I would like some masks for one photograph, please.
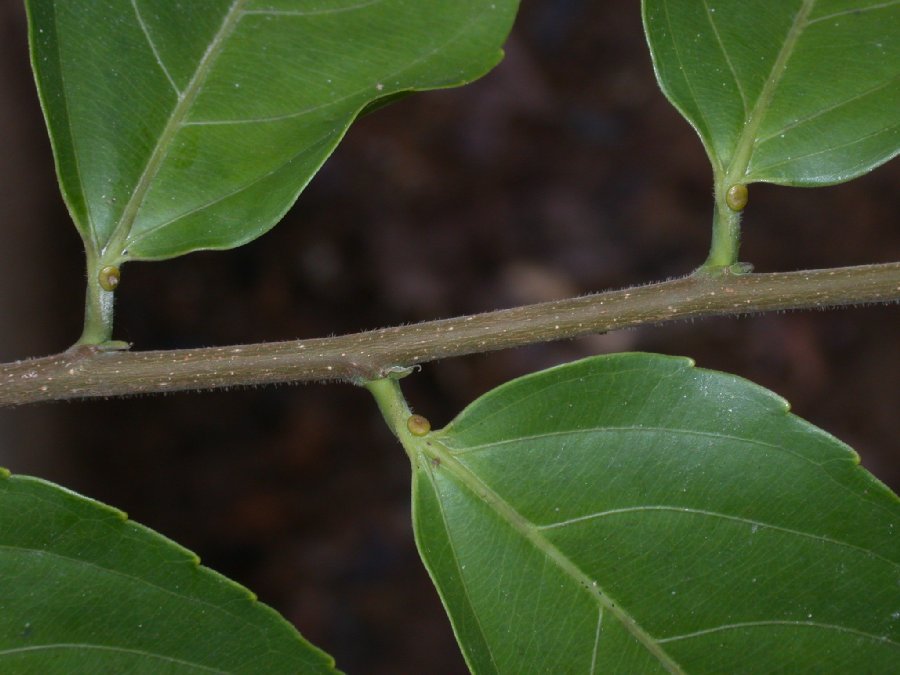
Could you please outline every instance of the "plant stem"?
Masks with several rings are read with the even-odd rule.
[[[539,343],[629,327],[717,315],[739,315],[776,310],[830,307],[900,301],[900,262],[875,265],[773,274],[700,274],[649,285],[475,315],[335,337],[251,345],[170,351],[112,352],[90,345],[81,345],[61,354],[0,365],[0,406],[61,399],[114,396],[304,381],[349,381],[359,384],[397,372],[403,367],[445,358]]]
[[[114,305],[114,292],[104,290],[99,283],[99,274],[100,264],[96,256],[88,254],[87,259],[87,277],[84,322],[83,332],[76,345],[99,345],[111,341],[113,327]]]

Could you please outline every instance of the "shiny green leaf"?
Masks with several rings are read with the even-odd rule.
[[[860,466],[853,450],[789,412],[785,400],[735,376],[693,368],[689,360],[646,354],[623,354],[588,359],[515,380],[479,398],[444,429],[422,437],[402,436],[414,462],[414,523],[419,548],[442,597],[470,667],[477,673],[764,673],[888,673],[900,662],[900,501]]]
[[[373,102],[407,91],[456,86],[481,76],[496,64],[516,10],[516,0],[435,0],[424,5],[406,0],[101,0],[86,2],[63,0],[28,0],[32,59],[65,199],[89,252],[111,266],[128,259],[162,259],[196,250],[232,248],[261,235],[279,220],[337,144],[356,115]]]
[[[644,23],[658,80],[665,94],[700,134],[718,177],[727,185],[757,181],[806,186],[836,183],[852,179],[893,158],[900,149],[900,2],[869,0],[643,0]]]
[[[73,673],[265,673],[334,673],[333,660],[304,640],[287,622],[242,587],[200,565],[196,556],[160,535],[130,521],[121,512],[36,478],[12,477],[0,471],[0,672],[69,675]]]

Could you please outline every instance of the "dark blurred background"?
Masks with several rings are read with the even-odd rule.
[[[656,89],[636,4],[581,0],[528,0],[523,8],[502,65],[480,82],[462,89],[413,96],[360,120],[282,224],[256,242],[231,252],[199,253],[169,262],[126,266],[117,305],[116,338],[132,341],[137,349],[190,347],[323,336],[499,308],[685,275],[704,260],[709,238],[712,177],[698,138]],[[337,659],[339,667],[354,673],[461,673],[465,670],[441,606],[415,551],[410,524],[408,463],[365,392],[348,385],[313,385],[44,405],[0,410],[0,463],[15,472],[39,475],[114,505],[200,554],[204,563],[247,585]],[[699,365],[740,374],[788,398],[796,412],[857,448],[864,465],[895,489],[900,483],[899,309],[895,306],[678,323],[431,364],[404,383],[415,409],[441,426],[472,398],[515,376],[586,355],[612,351],[643,350],[692,356]],[[67,348],[80,334],[84,272],[80,243],[60,198],[27,59],[24,11],[17,0],[0,2],[0,361],[46,354]],[[765,272],[900,260],[900,163],[895,162],[856,182],[814,190],[752,186],[741,257]]]

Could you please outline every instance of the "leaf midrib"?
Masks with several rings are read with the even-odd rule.
[[[240,7],[246,0],[234,0],[225,14],[220,26],[200,60],[188,84],[180,95],[132,193],[113,232],[106,245],[100,253],[105,261],[116,263],[128,258],[125,249],[138,213],[171,147],[173,139],[182,126],[226,41],[235,28],[241,16]]]
[[[776,90],[786,69],[787,63],[793,53],[801,34],[808,24],[808,18],[817,0],[805,0],[795,16],[784,42],[773,64],[769,74],[746,120],[742,131],[738,138],[733,155],[726,173],[726,186],[742,182],[748,169],[757,140],[757,134],[774,96]]]
[[[429,464],[433,458],[439,460],[441,468],[446,470],[474,494],[478,496],[504,520],[536,548],[541,551],[563,572],[595,598],[596,602],[618,619],[621,625],[660,662],[665,669],[675,675],[687,675],[685,671],[672,657],[639,623],[601,588],[596,580],[584,573],[575,563],[548,540],[535,525],[521,514],[475,474],[455,458],[448,447],[433,437],[427,445],[423,443],[418,444],[418,450],[427,457]]]

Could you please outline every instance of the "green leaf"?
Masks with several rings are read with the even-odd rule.
[[[89,253],[111,266],[130,259],[162,259],[201,249],[225,249],[243,244],[266,232],[279,220],[337,144],[359,112],[373,102],[402,92],[460,85],[481,76],[497,64],[518,3],[514,0],[434,0],[426,8],[407,0],[129,0],[74,2],[67,0],[28,0],[32,60],[50,133],[64,197]]]
[[[900,148],[900,3],[881,0],[643,0],[644,23],[659,84],[670,100],[696,129],[704,143],[716,173],[725,185],[762,181],[788,185],[810,186],[843,182],[863,174],[894,157]]]
[[[258,602],[248,590],[201,566],[196,556],[160,535],[129,521],[121,512],[39,479],[12,476],[0,472],[0,672],[53,674],[106,673],[334,673],[333,660],[307,642],[274,611]]]
[[[518,379],[481,397],[443,430],[420,437],[401,434],[414,463],[414,522],[418,546],[442,597],[470,667],[477,673],[554,672],[580,673],[893,672],[900,659],[900,501],[858,464],[858,457],[845,445],[790,413],[786,401],[738,377],[693,368],[687,359],[641,354],[623,354],[588,359]]]

